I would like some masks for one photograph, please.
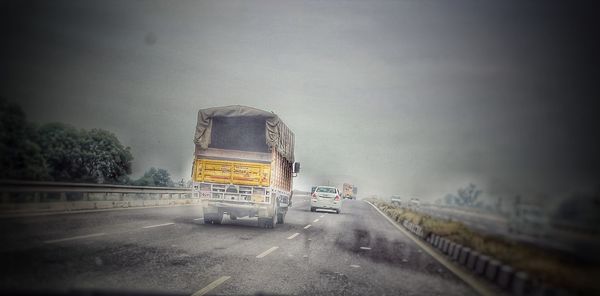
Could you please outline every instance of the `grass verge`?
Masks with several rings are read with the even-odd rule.
[[[372,199],[368,200],[397,222],[408,221],[420,225],[426,234],[433,233],[441,236],[495,258],[519,270],[523,270],[544,283],[557,287],[589,293],[595,295],[600,295],[600,286],[596,283],[596,279],[600,278],[600,268],[594,264],[577,260],[566,254],[553,251],[529,244],[517,242],[502,238],[482,234],[472,229],[460,222],[436,218],[416,211],[395,206],[387,202]]]

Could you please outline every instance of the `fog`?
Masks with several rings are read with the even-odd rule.
[[[133,148],[135,177],[151,166],[168,169],[176,180],[190,176],[194,145],[192,141],[198,109],[233,104],[246,105],[277,113],[296,135],[296,160],[302,163],[302,173],[295,180],[295,189],[306,190],[318,183],[353,182],[359,189],[359,195],[413,195],[432,200],[469,183],[476,184],[488,196],[545,196],[555,199],[574,193],[599,190],[598,90],[594,83],[598,75],[598,9],[573,5],[566,7],[545,1],[502,1],[497,3],[474,1],[397,1],[391,2],[305,1],[204,1],[200,2],[106,1],[2,2],[2,45],[0,61],[0,95],[21,105],[31,121],[41,123],[58,121],[85,128],[102,128],[114,132],[124,144]]]

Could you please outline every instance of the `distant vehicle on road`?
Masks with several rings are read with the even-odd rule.
[[[409,207],[411,208],[415,208],[415,209],[420,207],[420,202],[419,198],[411,198],[408,204]]]
[[[344,183],[343,186],[342,197],[345,199],[354,199],[355,197],[353,189],[354,188],[353,185],[348,183]]]
[[[196,145],[192,171],[193,195],[200,198],[203,209],[205,223],[221,224],[224,214],[228,214],[232,221],[240,217],[258,217],[258,226],[272,228],[284,222],[290,201],[292,188],[292,177],[299,172],[300,165],[294,161],[294,135],[275,113],[237,105],[199,110],[194,141]]]
[[[334,210],[338,215],[341,211],[342,203],[340,191],[336,187],[330,186],[318,186],[315,191],[311,196],[311,211],[313,212],[319,209],[325,209]]]

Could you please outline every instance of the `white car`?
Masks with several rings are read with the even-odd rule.
[[[318,209],[322,209],[335,210],[338,215],[341,211],[342,206],[342,202],[341,195],[339,191],[336,187],[328,186],[318,186],[314,192],[311,196],[311,211],[313,212]]]

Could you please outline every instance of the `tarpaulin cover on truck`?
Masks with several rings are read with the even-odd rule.
[[[212,121],[213,117],[261,117],[265,118],[265,128],[266,144],[270,147],[274,148],[286,159],[291,162],[294,162],[294,135],[284,123],[280,119],[276,114],[251,107],[236,105],[219,107],[203,109],[199,110],[197,124],[194,139],[194,143],[202,149],[207,149],[211,143]]]

